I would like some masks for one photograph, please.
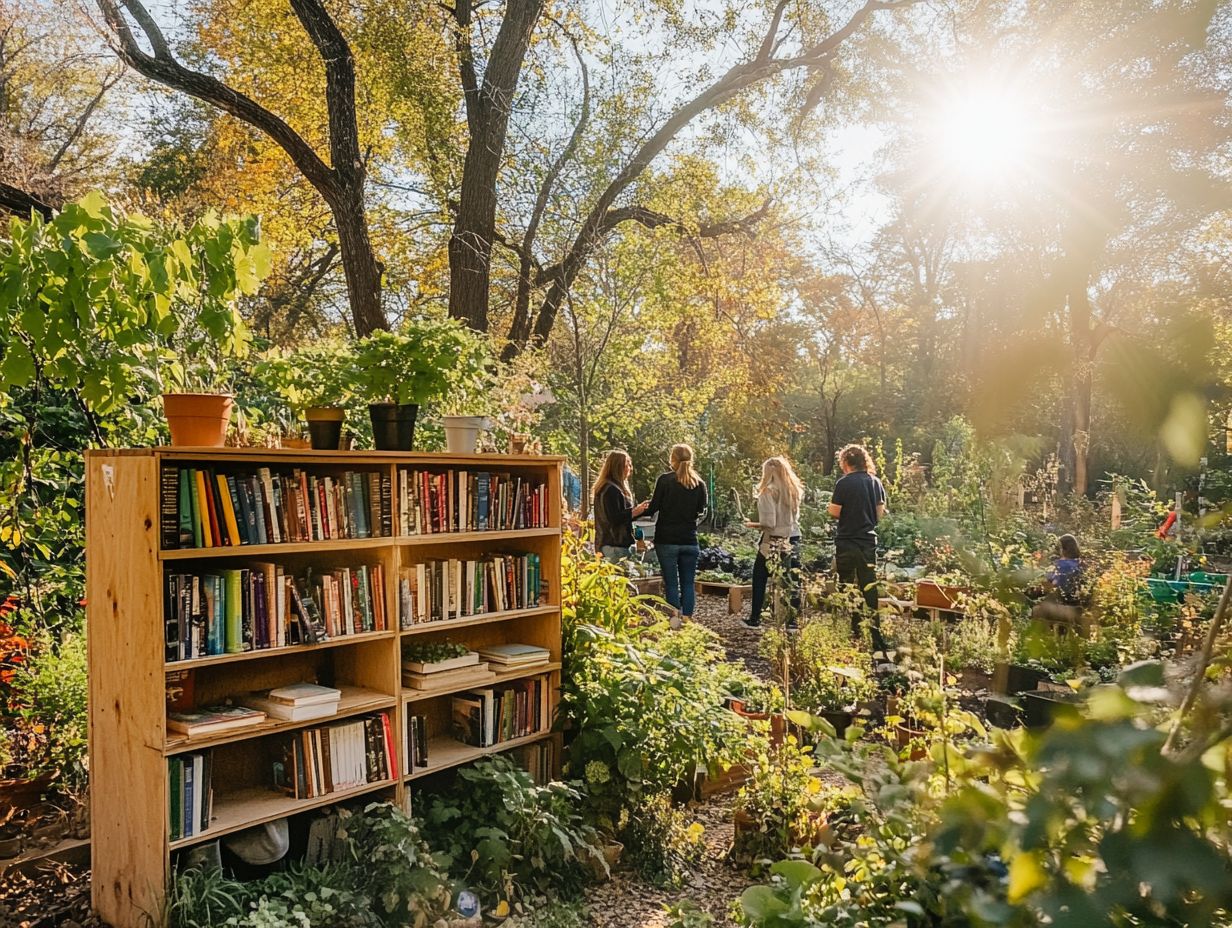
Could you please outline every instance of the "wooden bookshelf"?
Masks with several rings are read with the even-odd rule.
[[[89,643],[93,903],[100,916],[116,928],[136,928],[160,913],[177,852],[260,824],[357,798],[394,800],[409,809],[413,792],[430,787],[415,781],[492,754],[557,740],[548,728],[489,747],[469,746],[451,737],[452,699],[475,686],[419,691],[401,685],[401,646],[414,641],[446,639],[475,647],[518,642],[548,649],[550,663],[501,672],[483,688],[543,677],[545,721],[550,723],[558,707],[561,663],[560,558],[562,457],[245,449],[154,448],[87,452],[87,604]],[[220,572],[257,561],[275,564],[288,573],[380,566],[384,577],[383,613],[387,627],[319,641],[231,653],[205,653],[175,661],[175,634],[168,648],[166,575]],[[164,468],[209,469],[238,478],[262,469],[337,477],[348,471],[374,474],[392,484],[392,534],[208,547],[163,547]],[[505,473],[544,486],[546,525],[523,529],[400,533],[398,478],[401,471]],[[532,553],[538,557],[543,595],[531,606],[403,626],[400,615],[399,579],[404,568],[439,559],[478,559],[490,554]],[[368,717],[377,712],[388,713],[397,760],[397,776],[309,799],[297,799],[273,788],[272,756],[300,731]],[[345,695],[332,717],[300,721],[268,719],[257,725],[193,739],[166,729],[166,673],[190,670],[195,706],[213,705],[228,697],[305,680],[343,687]],[[212,761],[214,802],[208,829],[173,841],[170,837],[168,758],[208,751]],[[427,719],[429,766],[411,767],[405,736],[411,712]]]

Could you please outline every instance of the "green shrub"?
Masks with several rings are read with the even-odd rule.
[[[595,831],[583,821],[584,795],[574,786],[560,782],[536,787],[530,775],[499,754],[459,771],[459,781],[455,788],[431,798],[423,815],[423,833],[433,850],[444,854],[451,875],[480,894],[488,902],[514,899],[521,893],[573,896],[584,885],[593,859],[603,859]]]
[[[704,829],[699,823],[690,821],[683,811],[673,806],[668,795],[658,794],[644,799],[629,812],[628,821],[620,835],[625,848],[623,859],[640,877],[657,886],[681,886],[688,875],[701,864],[705,852]]]

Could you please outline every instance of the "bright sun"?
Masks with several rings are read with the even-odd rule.
[[[1004,181],[1028,168],[1038,142],[1036,122],[1030,108],[1022,97],[1003,88],[975,86],[954,91],[939,102],[930,120],[930,128],[939,165],[963,183],[975,185]]]

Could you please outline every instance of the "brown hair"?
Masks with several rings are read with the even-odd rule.
[[[1061,536],[1058,540],[1058,546],[1060,554],[1065,558],[1077,560],[1081,557],[1079,545],[1075,536],[1067,533]]]
[[[839,460],[855,471],[873,471],[872,458],[863,446],[856,444],[849,444],[839,451]]]
[[[605,483],[611,481],[619,487],[627,499],[632,500],[633,494],[627,478],[632,469],[632,463],[630,455],[624,450],[616,449],[608,452],[604,459],[598,475],[592,486],[592,499],[596,499]]]
[[[687,489],[691,489],[701,483],[701,478],[693,466],[693,450],[688,444],[680,443],[673,446],[670,453],[670,463],[678,482]]]
[[[792,512],[799,512],[803,489],[803,485],[786,456],[769,457],[763,464],[762,475],[755,492],[759,496],[768,491],[775,497],[784,498]]]

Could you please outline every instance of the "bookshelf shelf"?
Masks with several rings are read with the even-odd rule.
[[[489,687],[512,681],[540,675],[552,671],[559,671],[562,666],[560,662],[549,662],[497,673],[495,678],[480,685]],[[403,686],[403,701],[408,704],[477,688],[475,683],[430,690],[418,690]]]
[[[373,549],[387,548],[396,543],[395,537],[376,537],[372,538],[354,538],[320,541],[252,545],[246,544],[196,548],[179,548],[160,551],[160,559],[166,561],[229,558],[277,557],[281,555],[322,553],[341,554],[350,551],[365,551]]]
[[[494,612],[457,619],[431,621],[415,625],[401,632],[401,636],[411,636],[433,632],[448,631],[459,628],[504,622],[516,619],[553,616],[559,613],[559,606],[547,606],[529,609]]]
[[[170,849],[175,850],[201,843],[279,818],[376,792],[396,785],[392,778],[349,790],[336,792],[310,799],[297,799],[263,787],[255,787],[216,797],[214,812],[210,828],[201,833],[169,843]]]
[[[530,528],[504,531],[446,532],[399,536],[388,536],[258,545],[247,544],[161,550],[159,556],[161,560],[170,561],[227,558],[277,557],[288,554],[337,553],[385,548],[393,546],[419,546],[519,541],[523,539],[557,536],[561,533],[559,528]]]
[[[93,900],[98,915],[116,928],[139,928],[148,912],[161,912],[179,851],[264,823],[360,797],[390,799],[410,809],[412,790],[433,789],[420,778],[519,747],[541,775],[555,768],[560,736],[550,730],[559,700],[561,664],[560,554],[562,457],[251,449],[152,448],[87,451],[86,528]],[[474,686],[421,692],[402,685],[401,647],[434,632],[473,647],[521,643],[548,650],[550,662],[500,673],[487,687],[507,685],[510,698],[521,698],[525,679],[543,677],[538,733],[479,749],[454,740],[454,699]],[[192,739],[166,730],[167,701],[175,695],[187,709],[218,705],[230,697],[311,681],[344,690],[337,711],[327,718],[298,721],[268,719],[259,725]],[[539,580],[539,606],[398,628],[403,606],[419,606],[439,588],[420,589],[425,564],[495,562],[516,565],[510,574],[484,574],[486,586],[467,591],[477,606],[530,601],[530,585]],[[368,777],[398,770],[395,778],[301,800],[273,788],[275,764],[331,764],[362,779],[365,753],[299,752],[318,728],[345,745],[360,730],[380,750],[396,750],[396,763],[367,765]],[[298,641],[307,627],[337,629],[338,622],[378,630],[338,636],[316,643],[167,661],[165,657],[217,648],[220,621],[225,642]],[[214,796],[207,828],[172,841],[171,812],[186,798],[191,767],[195,798]],[[482,524],[483,500],[500,498],[503,526],[525,519],[532,529],[388,534],[419,525]],[[185,547],[209,518],[214,540],[302,539],[278,543]],[[407,755],[412,728],[427,742],[431,766],[411,769]],[[327,523],[342,534],[384,531],[380,536],[304,541]],[[240,595],[217,580],[241,575]],[[358,577],[359,597],[347,596],[351,577]],[[404,472],[422,476],[399,488]]]
[[[332,715],[309,720],[293,721],[267,719],[259,724],[210,736],[191,738],[178,734],[169,733],[165,749],[168,756],[190,751],[195,751],[224,744],[228,744],[309,727],[324,725],[359,714],[391,708],[397,702],[396,697],[371,691],[345,692],[339,702],[338,711]]]
[[[231,654],[225,654],[164,663],[165,670],[172,671],[222,665],[238,662],[271,658],[356,645],[377,640],[392,639],[399,634],[395,629],[377,632],[368,632],[341,636],[314,644],[260,649]]]
[[[412,772],[403,778],[408,782],[459,766],[484,757],[540,742],[554,737],[552,732],[541,732],[521,738],[509,740],[486,748],[479,748],[464,744],[448,737],[434,738],[429,740],[428,751],[431,761],[426,767],[415,767]]]

